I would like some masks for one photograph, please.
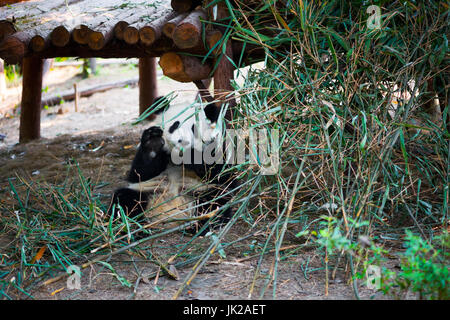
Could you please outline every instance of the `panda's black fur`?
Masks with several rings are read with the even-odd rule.
[[[151,127],[143,132],[141,139],[140,145],[134,158],[132,164],[131,169],[128,175],[127,181],[131,183],[135,183],[148,180],[154,178],[166,169],[170,159],[170,154],[162,150],[165,144],[165,142],[162,136],[163,132],[159,127]]]
[[[208,186],[205,190],[195,193],[196,203],[195,215],[199,216],[220,208],[219,218],[216,220],[218,225],[228,221],[231,215],[231,207],[223,208],[231,200],[231,195],[222,195],[235,186],[231,174],[225,174],[219,175],[223,168],[224,164],[216,164],[208,165],[203,163],[195,164],[184,164],[176,166],[172,163],[171,158],[170,149],[165,140],[164,132],[159,126],[152,126],[142,133],[140,144],[134,158],[126,180],[131,184],[127,187],[117,189],[114,193],[110,210],[110,214],[113,205],[120,205],[127,215],[132,218],[139,216],[141,217],[137,220],[142,223],[146,219],[142,214],[147,208],[152,207],[152,201],[153,191],[144,191],[130,187],[141,182],[148,181],[156,177],[161,176],[169,172],[184,173],[189,172],[197,178],[192,180],[199,183],[204,182],[208,182]],[[220,112],[216,105],[210,104],[203,109],[208,120],[212,123],[216,123]],[[168,134],[171,134],[180,128],[180,122],[176,121],[169,126]],[[192,147],[184,151],[193,155],[201,150],[196,150]],[[155,112],[160,113],[164,109],[160,109]]]

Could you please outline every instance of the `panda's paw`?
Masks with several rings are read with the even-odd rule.
[[[163,130],[158,126],[153,126],[145,130],[144,131],[142,135],[141,142],[144,142],[148,140],[153,138],[157,138],[162,137],[163,133]]]
[[[153,158],[157,156],[157,155],[165,145],[165,142],[162,136],[163,136],[163,131],[160,127],[154,126],[145,130],[142,135],[141,142],[141,146],[144,150],[144,151],[148,152],[150,157]]]

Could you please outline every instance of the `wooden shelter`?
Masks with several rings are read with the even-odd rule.
[[[43,63],[44,59],[57,57],[104,58],[139,58],[140,113],[144,112],[151,104],[157,93],[156,78],[156,57],[160,57],[159,63],[165,75],[175,80],[183,82],[194,82],[203,92],[203,98],[211,100],[202,81],[214,76],[214,98],[224,101],[231,90],[230,80],[233,76],[233,65],[230,60],[246,61],[248,47],[244,53],[238,43],[225,43],[222,50],[215,50],[205,60],[204,58],[222,37],[224,30],[215,27],[207,21],[216,21],[220,23],[220,19],[227,16],[227,9],[220,4],[205,10],[205,2],[193,0],[97,0],[30,0],[1,6],[5,2],[0,2],[0,58],[9,64],[23,63],[23,90],[21,107],[20,142],[25,142],[40,137],[40,119]],[[213,65],[217,65],[213,75]]]

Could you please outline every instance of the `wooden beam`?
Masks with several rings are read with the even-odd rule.
[[[153,21],[152,22],[141,27],[139,31],[139,36],[141,43],[147,46],[151,46],[155,41],[161,37],[163,28],[166,23],[174,18],[178,15],[176,12],[172,11],[167,14]]]
[[[181,49],[193,48],[199,45],[201,41],[202,27],[201,19],[205,21],[207,17],[205,11],[201,9],[196,9],[198,10],[193,11],[183,20],[179,23],[172,34],[172,38],[176,46]]]
[[[123,40],[123,35],[126,28],[129,24],[127,21],[118,21],[114,27],[114,32],[115,38],[120,39],[118,40]]]
[[[99,50],[106,46],[114,37],[114,36],[120,33],[120,37],[124,35],[120,28],[128,26],[127,21],[135,20],[137,18],[131,18],[136,16],[136,9],[132,8],[121,12],[115,15],[114,19],[112,19],[106,15],[101,15],[97,21],[96,19],[97,26],[91,30],[88,35],[87,43],[91,49]]]
[[[44,58],[67,57],[93,58],[91,57],[100,58],[130,58],[153,57],[159,57],[165,52],[169,51],[173,46],[173,43],[166,38],[161,38],[155,42],[155,43],[152,47],[143,49],[142,46],[136,45],[128,45],[121,41],[112,41],[100,50],[93,50],[86,46],[82,46],[75,44],[70,44],[64,47],[56,47],[52,46],[43,50],[43,51],[32,54]],[[0,57],[3,56],[0,44]]]
[[[48,47],[48,40],[43,37],[44,36],[38,35],[34,35],[30,41],[30,45],[31,49],[35,52],[39,52],[44,50],[47,45]]]
[[[162,31],[166,37],[171,38],[172,38],[174,30],[179,23],[186,18],[187,14],[185,13],[183,14],[181,14],[170,20],[165,23]]]
[[[64,26],[61,25],[52,30],[51,35],[50,34],[52,44],[55,46],[59,47],[63,47],[67,45],[69,43],[71,34],[70,33],[68,29]]]
[[[42,83],[44,60],[36,57],[23,58],[23,83],[22,96],[20,120],[20,127],[19,142],[21,143],[40,138],[40,123],[41,105]]]
[[[76,43],[81,44],[88,44],[89,39],[89,35],[91,31],[88,26],[89,25],[82,24],[80,25],[72,31],[72,37]]]
[[[18,32],[8,36],[0,44],[0,57],[5,60],[6,63],[11,64],[15,64],[19,63],[22,59],[29,51],[29,43],[31,39],[31,34],[24,32]]]
[[[157,96],[157,81],[156,62],[156,58],[152,57],[146,58],[140,58],[139,61],[139,115],[143,114],[152,104],[154,100]],[[152,117],[149,117],[148,120],[151,120]]]
[[[162,55],[159,63],[162,69],[164,74],[174,80],[181,82],[190,82],[209,78],[212,70],[212,67],[209,61],[202,64],[200,59],[192,56],[183,55],[173,52],[169,52]]]
[[[11,21],[3,20],[1,21],[0,22],[0,42],[2,42],[4,38],[16,32],[16,30],[13,23]]]
[[[125,30],[129,25],[134,23],[138,20],[140,16],[136,14],[136,8],[132,7],[132,8],[117,16],[114,20],[117,21],[113,28],[114,30],[114,34],[115,38],[120,40],[124,40],[123,33],[124,35]]]
[[[126,27],[123,33],[123,40],[128,44],[133,45],[138,43],[139,39],[139,30],[136,25],[130,25]]]

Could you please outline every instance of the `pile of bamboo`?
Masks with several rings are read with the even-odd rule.
[[[83,57],[124,58],[157,56],[161,57],[160,64],[167,76],[179,81],[188,82],[207,78],[212,68],[209,60],[202,64],[199,58],[179,54],[174,52],[183,52],[203,56],[221,39],[222,33],[217,30],[208,30],[206,48],[202,40],[202,21],[208,20],[207,12],[201,7],[202,0],[173,0],[169,2],[133,0],[101,0],[97,1],[85,0],[32,0],[0,8],[0,57],[10,64],[19,63],[23,57],[36,56],[41,58],[66,57]]]

